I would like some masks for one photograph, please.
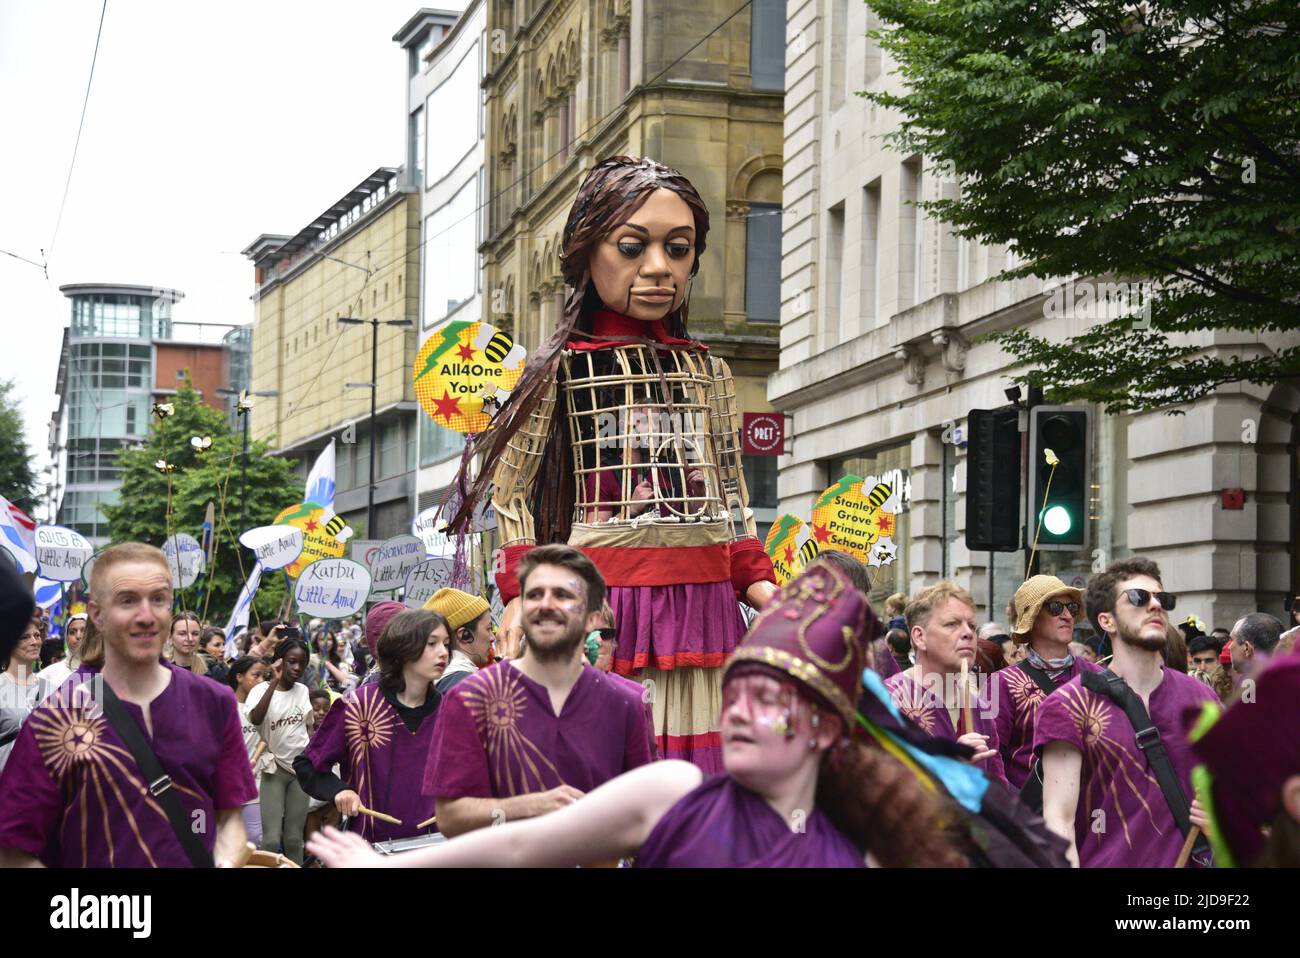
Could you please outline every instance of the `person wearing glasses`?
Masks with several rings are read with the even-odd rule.
[[[997,688],[989,693],[991,700],[1001,704],[995,720],[1001,752],[1008,780],[1013,789],[1023,791],[1030,778],[1035,775],[1033,756],[1034,726],[1039,707],[1044,698],[1086,669],[1101,671],[1098,667],[1068,651],[1075,625],[1081,620],[1083,612],[1083,591],[1068,586],[1055,575],[1036,575],[1025,581],[1016,592],[1012,602],[1016,613],[1011,639],[1023,653],[1012,666],[995,673],[990,683]],[[1038,786],[1025,795],[1027,804],[1036,809],[1042,796]]]
[[[1185,838],[1150,760],[1154,735],[1146,735],[1141,749],[1132,720],[1112,698],[1086,687],[1082,672],[1043,700],[1038,709],[1033,747],[1043,771],[1043,816],[1049,828],[1071,843],[1067,856],[1078,867],[1173,867],[1179,860]],[[1085,602],[1094,626],[1109,638],[1114,652],[1109,668],[1140,700],[1156,730],[1182,794],[1183,808],[1192,795],[1191,772],[1194,762],[1184,730],[1184,716],[1190,712],[1200,713],[1207,701],[1218,705],[1218,698],[1206,684],[1163,665],[1168,614],[1176,606],[1176,597],[1165,591],[1157,563],[1137,556],[1114,562],[1090,581]],[[1198,802],[1190,800],[1190,824],[1205,830],[1208,821]]]

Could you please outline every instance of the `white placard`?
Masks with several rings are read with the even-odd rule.
[[[303,549],[305,534],[301,528],[286,524],[257,527],[246,531],[239,538],[240,543],[254,552],[264,569],[277,570],[293,564],[299,557]]]
[[[435,557],[426,560],[412,569],[406,578],[404,603],[410,608],[422,608],[425,602],[439,590],[450,585],[454,559],[447,557]]]
[[[352,560],[340,558],[326,558],[317,560],[303,567],[295,585],[294,594],[297,611],[311,616],[329,619],[345,618],[363,610],[371,585],[371,576],[364,566]]]
[[[443,523],[437,518],[442,506],[433,506],[419,513],[412,522],[412,534],[423,541],[428,556],[449,556],[455,553],[455,542],[445,534]]]
[[[173,588],[187,588],[192,585],[204,568],[204,554],[201,544],[192,536],[185,533],[176,533],[166,539],[162,548],[171,570]]]
[[[391,592],[403,587],[410,572],[426,559],[425,542],[418,537],[413,535],[399,535],[383,542],[370,557],[369,568],[371,575],[373,592]]]
[[[95,553],[92,546],[81,534],[63,527],[47,525],[40,525],[35,532],[36,556],[41,576],[54,581],[68,582],[80,579],[82,565]]]

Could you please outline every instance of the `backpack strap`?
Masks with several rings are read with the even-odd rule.
[[[165,812],[175,834],[194,868],[211,868],[214,864],[212,853],[207,850],[192,829],[187,815],[180,803],[171,778],[163,769],[156,755],[136,721],[131,717],[107,681],[101,681],[102,695],[101,703],[106,720],[127,746],[148,786],[149,794],[157,800]]]
[[[1037,814],[1041,815],[1043,804],[1043,784],[1041,765],[1041,761],[1035,758],[1030,767],[1030,773],[1019,793],[1021,802]],[[1015,666],[1030,677],[1045,695],[1050,695],[1058,688],[1045,671],[1032,665],[1027,660],[1023,660]]]

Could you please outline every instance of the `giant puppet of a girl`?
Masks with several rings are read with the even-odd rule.
[[[583,181],[564,228],[561,266],[569,291],[557,329],[529,360],[518,384],[475,448],[489,465],[474,483],[452,525],[461,530],[491,482],[505,562],[498,562],[496,580],[510,619],[518,617],[517,562],[533,546],[563,540],[583,550],[603,572],[616,620],[615,671],[650,681],[660,757],[691,760],[707,772],[720,772],[721,668],[746,631],[737,599],[761,609],[776,589],[771,563],[757,538],[741,466],[734,382],[726,364],[687,336],[689,289],[705,247],[710,215],[698,192],[681,173],[648,159],[619,156],[601,161]]]

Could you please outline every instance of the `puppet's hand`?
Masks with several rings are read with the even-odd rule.
[[[778,590],[776,585],[766,580],[762,580],[753,583],[747,589],[745,595],[746,600],[754,609],[761,611],[767,605],[771,598]]]
[[[506,605],[503,616],[495,637],[497,658],[501,659],[518,657],[523,632],[522,627],[521,601],[517,596]]]

